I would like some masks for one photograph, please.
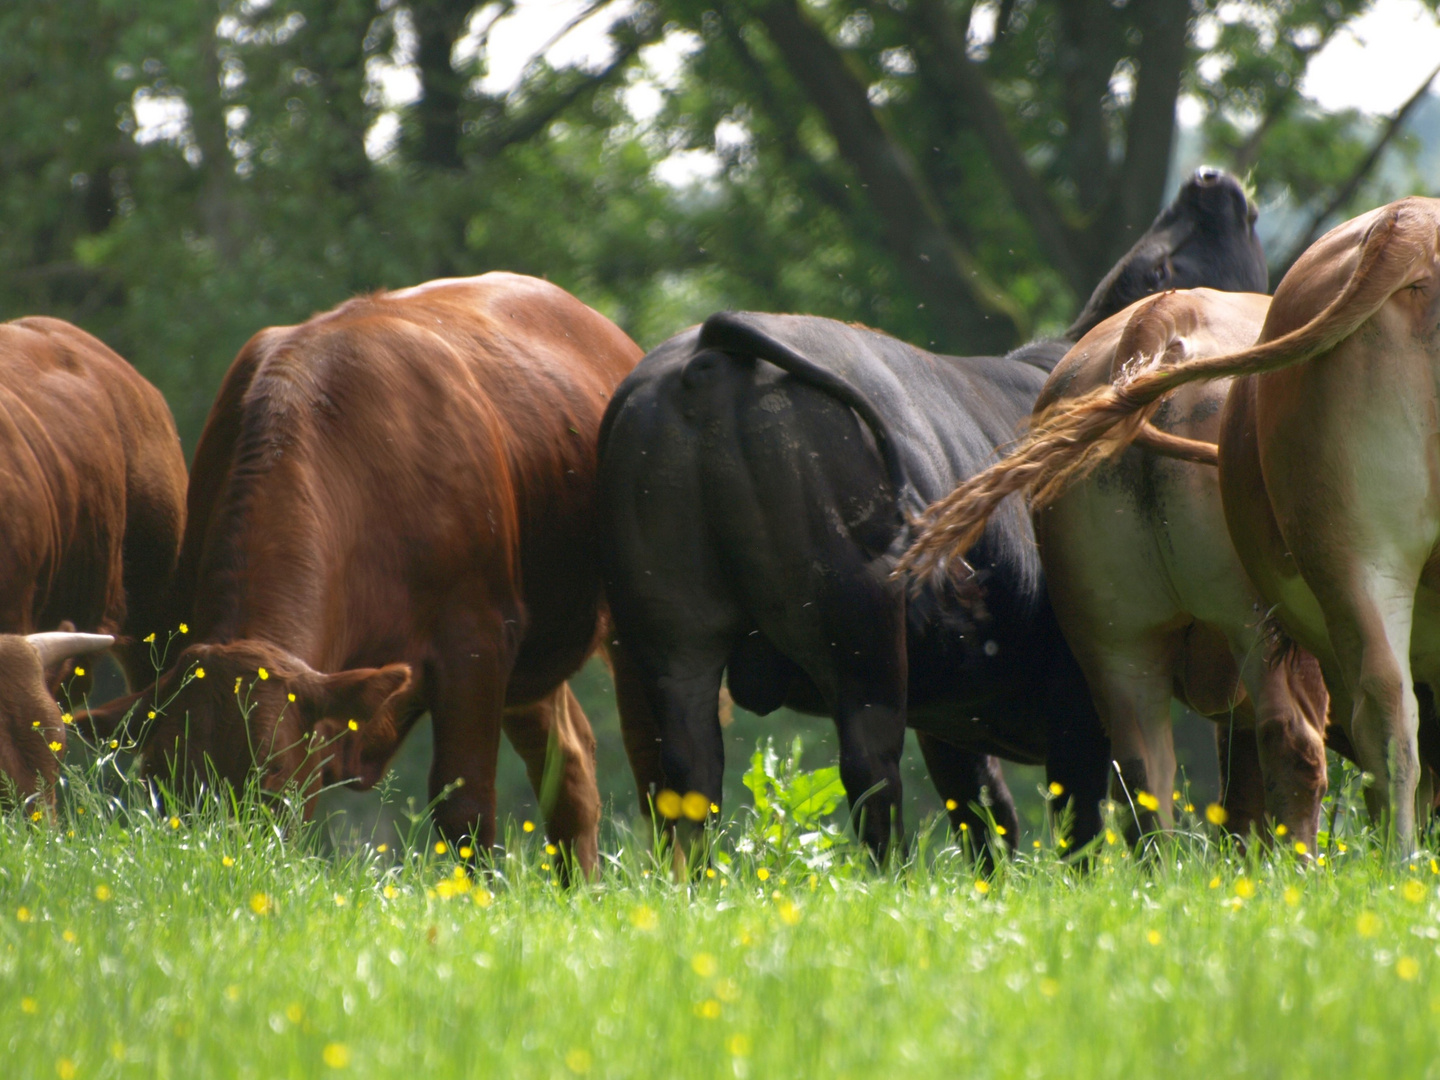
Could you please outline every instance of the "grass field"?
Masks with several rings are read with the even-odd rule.
[[[71,771],[56,824],[12,815],[0,825],[0,1073],[7,1077],[655,1077],[869,1077],[1428,1076],[1440,1071],[1440,874],[1428,855],[1392,865],[1357,826],[1350,785],[1318,866],[1285,853],[1246,858],[1195,818],[1141,861],[1118,842],[1103,845],[1090,874],[1063,865],[1045,836],[1030,840],[988,880],[933,827],[905,866],[870,870],[823,808],[833,802],[833,777],[759,763],[757,809],[734,819],[718,842],[713,876],[683,887],[656,873],[649,843],[612,831],[600,881],[563,889],[541,834],[515,825],[492,871],[472,876],[417,823],[412,844],[320,855],[315,832],[295,829],[284,806],[251,799],[203,805],[180,819],[132,809],[137,801],[106,760]]]

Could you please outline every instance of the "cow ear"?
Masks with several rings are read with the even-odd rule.
[[[132,730],[140,730],[139,726],[147,717],[146,701],[153,700],[155,693],[154,687],[117,698],[105,704],[76,712],[74,718],[79,729],[95,740],[109,740],[117,738],[117,732],[124,728],[128,735]]]
[[[378,668],[358,668],[331,674],[317,674],[306,689],[315,720],[326,717],[344,721],[354,720],[362,724],[377,717],[388,716],[392,699],[405,692],[411,684],[411,668],[408,664],[398,663]]]

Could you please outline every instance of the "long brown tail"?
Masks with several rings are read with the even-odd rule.
[[[1240,351],[1160,366],[1164,356],[1137,357],[1142,363],[1112,384],[1072,400],[1059,402],[1034,418],[1029,432],[1008,456],[931,505],[917,523],[915,541],[896,566],[895,574],[917,576],[941,570],[951,559],[961,559],[979,538],[995,509],[1010,494],[1023,493],[1035,508],[1054,500],[1069,484],[1126,447],[1150,426],[1149,419],[1161,397],[1184,384],[1211,379],[1259,374],[1300,363],[1335,346],[1365,322],[1397,290],[1417,265],[1418,244],[1397,243],[1403,203],[1393,204],[1367,229],[1359,262],[1340,294],[1311,320],[1294,331]]]

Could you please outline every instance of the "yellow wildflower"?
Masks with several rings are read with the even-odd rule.
[[[713,998],[706,1000],[695,1007],[695,1014],[703,1018],[710,1019],[717,1019],[721,1014],[721,1005],[719,1001]]]
[[[347,897],[342,894],[337,893],[333,895],[333,901],[337,907],[344,907],[348,902]]]
[[[554,844],[547,843],[544,849],[547,855],[554,857],[554,856],[558,855],[558,849]]]
[[[22,998],[20,1002],[21,1011],[27,1014],[33,1015],[38,1012],[38,1005],[35,999],[27,996]]]
[[[1006,827],[997,823],[994,827],[995,834],[1004,837],[1007,833]]]
[[[156,635],[153,632],[143,638],[143,642],[148,643],[154,643],[156,639]]]
[[[296,700],[296,696],[292,691],[287,694],[287,701],[293,704]]]
[[[70,929],[66,929],[62,934],[62,939],[66,942],[72,944],[78,940],[76,933]]]
[[[1308,845],[1302,840],[1297,840],[1293,846],[1294,850],[1297,854],[1302,856],[1308,853]]]
[[[1236,896],[1242,899],[1249,899],[1254,897],[1256,893],[1256,887],[1253,881],[1246,877],[1242,876],[1236,880],[1234,887]]]
[[[711,803],[708,797],[697,791],[691,791],[684,796],[681,803],[681,809],[684,816],[691,821],[698,822],[704,821],[708,813]]]
[[[350,731],[355,732],[359,730],[359,725],[357,721],[351,718],[347,723],[347,726]]]
[[[535,829],[535,824],[531,821],[527,820],[522,823],[522,830],[526,833],[532,833]]]
[[[1420,963],[1412,957],[1400,957],[1396,963],[1396,973],[1402,980],[1413,981],[1417,979],[1420,973]]]
[[[989,892],[991,887],[988,881],[981,879],[976,879],[973,885],[975,892],[983,896]]]
[[[392,884],[388,884],[382,889],[382,894],[386,900],[394,899],[399,895],[398,891]]]
[[[104,902],[109,901],[112,897],[112,892],[109,886],[105,884],[99,884],[95,889],[94,894],[97,900]]]
[[[654,910],[647,905],[640,905],[631,912],[630,919],[633,926],[643,931],[653,931],[658,924],[658,918]]]
[[[717,803],[711,802],[709,808],[710,812],[713,814],[717,814],[720,812],[720,808]]]
[[[1114,845],[1118,843],[1118,835],[1111,829],[1107,828],[1105,832],[1105,840],[1108,845]]]
[[[60,1080],[73,1080],[76,1075],[76,1068],[72,1060],[66,1057],[62,1057],[56,1061],[56,1073]]]
[[[737,1033],[732,1035],[727,1039],[725,1044],[727,1052],[736,1057],[747,1057],[751,1050],[751,1042],[748,1036],[742,1033]]]
[[[1147,932],[1146,938],[1149,944],[1153,946],[1157,946],[1161,943],[1162,935],[1158,930],[1152,929]]]
[[[762,867],[756,870],[756,878],[761,881],[766,881],[770,877],[770,873],[768,869],[764,867]]]
[[[446,853],[448,849],[448,845],[445,841],[441,840],[435,843],[434,850],[437,855],[442,855]]]
[[[228,868],[235,866],[235,860],[232,856],[224,855],[221,860],[223,866]]]
[[[351,1059],[350,1051],[345,1044],[333,1042],[325,1045],[322,1051],[322,1059],[325,1065],[334,1069],[346,1068]]]
[[[384,853],[388,851],[388,844],[382,843],[377,845],[375,850],[379,853]]]
[[[1427,889],[1419,880],[1411,879],[1405,883],[1401,890],[1404,898],[1411,903],[1421,903],[1425,898]]]
[[[584,1049],[575,1048],[568,1051],[565,1056],[565,1062],[568,1069],[578,1075],[583,1075],[590,1070],[592,1063],[591,1055]]]
[[[1375,913],[1367,911],[1362,913],[1357,917],[1356,924],[1357,932],[1363,937],[1374,937],[1379,933],[1381,926],[1381,921]]]
[[[1046,997],[1053,997],[1057,995],[1059,990],[1059,984],[1056,979],[1049,977],[1045,977],[1040,979],[1038,986],[1042,995]]]
[[[1136,801],[1140,807],[1148,811],[1153,812],[1157,811],[1159,806],[1159,801],[1157,797],[1147,791],[1141,790],[1136,792]]]
[[[257,671],[258,678],[262,681],[265,681],[269,679],[270,675],[266,667],[260,666]]]
[[[31,911],[28,907],[22,906],[17,909],[16,917],[18,922],[25,923],[31,922],[33,917]]]
[[[183,622],[179,624],[179,632],[182,634],[188,634],[188,624]]]
[[[1224,807],[1217,803],[1211,803],[1206,808],[1205,815],[1207,820],[1213,825],[1218,827],[1224,825],[1228,820],[1228,813]]]
[[[169,826],[174,830],[178,830],[181,823],[179,817],[172,816],[169,820]]]
[[[240,989],[238,985],[232,984],[226,987],[224,991],[224,995],[226,999],[232,1002],[238,1001],[240,997]]]
[[[715,975],[718,965],[714,956],[708,953],[702,952],[692,958],[691,965],[696,974],[703,978],[709,978]]]
[[[288,1020],[293,1024],[298,1024],[304,1019],[304,1008],[297,1002],[292,1002],[286,1007],[285,1014]]]
[[[270,897],[266,894],[262,892],[257,892],[250,898],[250,908],[257,915],[264,916],[270,914],[272,907],[272,902]]]
[[[1288,834],[1288,828],[1285,824],[1281,823],[1275,827],[1275,835],[1282,838]]]
[[[1051,796],[1056,798],[1061,797],[1064,793],[1065,789],[1063,785],[1057,781],[1051,781],[1048,786],[1048,791]]]
[[[472,898],[475,905],[484,908],[490,906],[493,900],[493,895],[487,889],[478,889],[473,891]]]
[[[65,712],[61,716],[62,722],[66,725],[73,725],[74,721],[73,713]]]
[[[48,748],[55,754],[59,754],[63,748],[62,744],[57,741],[53,741],[48,744]]]
[[[1301,898],[1301,893],[1299,889],[1293,885],[1288,887],[1284,890],[1283,897],[1286,904],[1290,906],[1297,906]]]
[[[77,676],[82,677],[85,675],[85,670],[82,666],[77,666],[74,670],[74,674]]]
[[[683,801],[678,793],[669,789],[664,789],[655,796],[654,807],[665,818],[671,820],[678,819],[681,815],[683,807]]]
[[[206,675],[204,667],[197,667],[195,670],[195,679],[204,679]]]
[[[709,879],[714,879],[717,875],[715,870],[712,866],[706,869],[706,877]]]
[[[797,925],[801,917],[798,907],[792,902],[788,900],[784,900],[779,903],[777,910],[780,918],[782,922],[789,926]]]

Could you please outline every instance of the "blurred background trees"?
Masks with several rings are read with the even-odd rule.
[[[7,0],[0,19],[0,318],[40,313],[71,319],[115,347],[166,393],[191,448],[221,376],[245,338],[262,326],[299,321],[358,292],[498,268],[547,276],[613,318],[647,348],[722,307],[804,311],[864,322],[944,352],[998,351],[1064,327],[1100,276],[1148,224],[1186,170],[1204,160],[1244,174],[1256,192],[1275,276],[1323,226],[1397,194],[1440,189],[1440,106],[1417,77],[1415,96],[1388,116],[1327,112],[1303,93],[1305,67],[1365,4],[1360,0],[1290,0],[1261,4],[1191,0],[604,0],[519,0],[522,10],[552,3],[554,36],[587,41],[579,63],[561,63],[543,47],[510,86],[495,73],[518,63],[492,46],[517,0]],[[601,740],[606,787],[626,804],[632,799],[618,746]],[[589,672],[586,703],[601,728],[614,728],[604,676]],[[736,741],[789,726],[743,720]]]

